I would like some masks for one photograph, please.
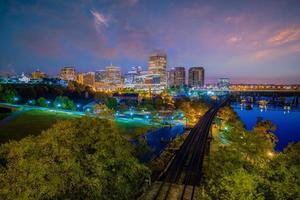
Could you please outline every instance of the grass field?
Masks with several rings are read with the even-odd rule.
[[[40,134],[44,130],[49,129],[52,125],[58,121],[70,119],[81,116],[69,114],[61,112],[55,112],[39,110],[31,110],[23,113],[15,119],[7,124],[0,126],[0,143],[6,142],[10,140],[19,140],[27,136],[32,135],[36,135]],[[116,123],[120,129],[120,131],[126,138],[131,139],[145,133],[149,130],[156,127],[142,122],[130,121],[117,121]]]
[[[9,140],[18,140],[23,138],[29,135],[36,135],[40,134],[42,130],[45,130],[49,128],[53,124],[57,122],[62,120],[71,119],[77,116],[59,112],[55,112],[36,110],[31,110],[22,114],[7,124],[1,126],[0,129],[0,141],[1,143],[6,142]]]

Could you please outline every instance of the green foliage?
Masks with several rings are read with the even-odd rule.
[[[149,176],[149,170],[138,162],[132,155],[132,147],[118,132],[114,123],[108,120],[84,117],[77,119],[61,122],[36,137],[28,137],[18,142],[12,142],[4,144],[0,147],[0,199],[109,199],[134,199],[144,183]]]
[[[93,111],[97,114],[98,117],[106,119],[112,119],[114,118],[114,114],[115,114],[113,110],[109,109],[106,105],[102,104],[97,104],[93,107]]]
[[[116,110],[118,105],[117,100],[115,98],[111,97],[109,97],[108,99],[107,97],[106,105],[109,109]]]
[[[183,99],[181,100],[180,100],[175,103],[175,107],[183,112],[185,117],[187,118],[187,122],[191,125],[194,125],[205,112],[207,111],[208,107],[205,103],[198,100]]]
[[[61,108],[71,110],[76,110],[76,107],[73,101],[67,97],[65,96],[60,96],[56,97],[56,98],[54,102],[54,106],[61,105]]]
[[[14,98],[16,97],[16,91],[12,89],[7,89],[3,91],[0,93],[0,98],[9,103],[13,103],[15,102]]]
[[[258,121],[252,131],[246,131],[243,125],[233,110],[228,107],[224,107],[218,114],[218,118],[221,119],[221,124],[218,125],[220,130],[219,135],[214,136],[211,149],[210,156],[205,158],[204,167],[204,193],[200,195],[200,199],[205,196],[215,200],[222,199],[250,200],[259,199],[278,200],[287,199],[300,199],[299,190],[300,192],[300,143],[289,145],[284,152],[278,153],[274,153],[274,147],[277,139],[273,133],[276,128],[270,121]],[[222,137],[228,142],[222,143],[217,137]],[[226,126],[226,132],[224,129]]]
[[[48,107],[48,105],[47,101],[44,97],[40,97],[39,99],[38,97],[37,103],[38,105],[44,107]]]
[[[224,176],[220,182],[220,185],[215,192],[216,199],[229,200],[239,199],[244,200],[254,200],[252,199],[260,200],[264,199],[263,194],[258,191],[259,190],[258,185],[259,187],[259,177],[249,173],[245,170],[244,169],[240,169],[238,170],[233,172],[232,174]],[[222,191],[218,191],[219,188]]]
[[[271,161],[269,166],[269,170],[266,171],[264,175],[266,179],[267,188],[266,193],[268,195],[268,199],[278,199],[282,200],[295,199],[300,199],[300,155],[300,142],[294,144],[292,143],[287,146],[285,150],[277,155],[276,158]]]

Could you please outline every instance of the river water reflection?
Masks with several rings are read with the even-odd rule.
[[[282,151],[286,147],[289,142],[296,142],[300,141],[300,110],[299,108],[288,110],[281,108],[283,107],[269,106],[265,109],[261,109],[258,105],[254,105],[252,109],[248,110],[244,109],[240,104],[236,103],[232,103],[232,107],[239,116],[245,125],[247,130],[251,130],[255,124],[258,118],[262,118],[264,120],[271,120],[275,124],[277,128],[275,134],[279,140],[276,145],[275,150],[278,151]]]

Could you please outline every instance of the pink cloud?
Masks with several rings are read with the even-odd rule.
[[[267,42],[272,45],[281,45],[296,41],[300,40],[300,26],[291,26],[284,29],[280,30],[274,35],[270,38],[269,38]]]

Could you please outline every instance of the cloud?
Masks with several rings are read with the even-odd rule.
[[[236,44],[240,42],[242,40],[241,37],[235,36],[233,36],[229,38],[228,41],[230,44]]]
[[[109,19],[99,12],[95,10],[90,10],[90,11],[94,18],[94,25],[97,31],[100,32],[102,31],[100,30],[104,27],[102,26],[108,27],[108,23]]]
[[[292,26],[279,31],[276,34],[270,38],[269,38],[267,42],[272,45],[281,45],[285,44],[299,40],[300,40],[300,27],[298,26],[299,27]]]

